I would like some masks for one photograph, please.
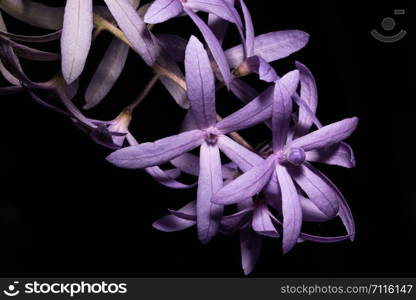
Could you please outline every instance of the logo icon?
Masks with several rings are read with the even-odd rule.
[[[397,34],[391,35],[386,35],[382,34],[375,29],[371,31],[371,35],[376,39],[384,43],[393,43],[398,41],[402,39],[407,33],[404,29],[400,30]],[[389,17],[387,17],[382,20],[382,24],[381,24],[384,30],[388,32],[393,30],[396,26],[396,22],[393,18]],[[394,10],[394,15],[405,15],[405,10],[403,9],[398,9]]]
[[[12,285],[11,283],[8,287],[8,289],[3,291],[6,296],[12,297],[17,296],[20,292],[16,287],[19,283],[18,281],[14,281]]]

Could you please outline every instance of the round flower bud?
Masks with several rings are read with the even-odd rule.
[[[287,152],[286,159],[292,164],[298,166],[302,164],[305,160],[306,156],[304,150],[301,148],[292,148]]]

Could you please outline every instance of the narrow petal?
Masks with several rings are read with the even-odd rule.
[[[13,49],[9,40],[0,36],[0,59],[5,69],[8,73],[19,81],[18,86],[22,81],[25,85],[29,86],[33,84],[23,71],[18,58],[15,53]]]
[[[20,81],[14,76],[10,73],[0,60],[0,72],[7,81],[11,84],[16,86],[20,86]],[[0,30],[7,33],[7,28],[5,24],[0,10]],[[14,90],[12,89],[6,89],[2,91]]]
[[[8,42],[10,43],[10,44],[13,48],[15,53],[19,56],[30,60],[39,61],[56,61],[61,59],[61,55],[56,53],[49,52],[43,51],[36,49],[17,43],[13,41]]]
[[[243,81],[243,80],[236,78],[232,80],[231,86],[231,90],[234,95],[240,100],[244,103],[246,104],[257,97],[259,94],[255,89],[248,84]]]
[[[137,146],[132,146],[124,148],[114,152],[107,157],[107,160],[118,167],[130,169],[136,169],[149,167],[159,165],[167,162],[174,158],[199,146],[204,139],[200,130],[193,130],[159,140],[153,143],[144,143]]]
[[[64,7],[52,7],[41,4],[33,1],[27,0],[22,1],[10,0],[0,0],[0,8],[15,18],[21,21],[34,26],[46,29],[54,30],[58,30],[62,28],[63,19],[64,13]]]
[[[228,137],[223,135],[218,138],[217,142],[221,151],[232,161],[244,172],[248,171],[253,167],[263,162],[263,158],[251,151],[247,149]]]
[[[92,36],[93,24],[93,9],[92,0],[67,0],[66,3],[61,42],[62,64],[62,72],[64,77],[68,84],[70,84],[78,78],[82,72],[90,49]]]
[[[8,95],[17,93],[22,92],[26,91],[25,90],[23,87],[19,86],[11,86],[7,87],[0,87],[0,95]]]
[[[230,88],[231,79],[231,75],[230,68],[227,62],[225,55],[219,42],[215,36],[206,24],[191,10],[186,8],[185,11],[191,18],[201,32],[210,50],[213,57],[217,64],[219,70],[227,87]]]
[[[191,37],[186,49],[185,60],[185,68],[188,98],[191,104],[191,110],[200,129],[204,129],[214,125],[216,122],[215,95],[215,85],[214,76],[211,67],[210,61],[206,52],[203,46],[196,37],[192,36]]]
[[[197,217],[197,201],[192,201],[182,208],[178,210],[173,210],[169,209],[169,212],[173,215],[179,218],[192,221],[196,221]]]
[[[275,158],[273,155],[268,158],[239,177],[229,184],[224,187],[219,191],[215,194],[212,200],[215,203],[226,205],[236,203],[253,196],[260,192],[263,188],[269,181],[274,169],[275,162]]]
[[[304,164],[298,167],[290,167],[289,170],[290,173],[296,182],[314,204],[326,215],[330,218],[334,217],[338,214],[340,200],[337,193],[329,183],[327,179],[315,168],[309,164]]]
[[[325,215],[311,200],[300,195],[299,196],[299,197],[302,209],[303,221],[310,222],[325,222],[331,219],[331,218]]]
[[[183,12],[183,6],[180,0],[155,0],[148,9],[146,13],[144,18],[144,22],[150,24],[154,24],[161,23],[179,15]]]
[[[85,97],[86,103],[83,108],[85,109],[89,109],[95,106],[101,102],[115,84],[123,69],[128,56],[129,48],[125,43],[118,39],[114,38],[105,53],[103,58],[100,63],[90,82],[86,91]]]
[[[236,213],[231,215],[223,216],[221,220],[221,233],[229,235],[234,233],[239,230],[250,220],[252,215],[253,207],[248,208],[244,209]]]
[[[279,234],[273,224],[268,211],[267,205],[263,204],[259,204],[261,205],[257,205],[253,213],[252,227],[254,231],[261,235],[267,236],[270,237],[275,238],[279,237]]]
[[[183,62],[185,59],[185,51],[188,41],[185,39],[179,36],[172,34],[157,34],[155,35],[159,43],[159,44],[166,53],[173,59],[177,62]]]
[[[223,212],[223,206],[212,203],[211,200],[212,196],[223,186],[223,180],[221,172],[221,162],[219,150],[217,145],[210,145],[205,142],[201,144],[200,155],[200,170],[197,195],[197,224],[199,241],[204,244],[208,243],[216,234],[219,229],[221,219]]]
[[[176,180],[165,171],[158,167],[150,167],[145,169],[147,173],[153,177],[156,181],[165,186],[175,189],[188,189],[193,187],[197,184],[190,184],[192,185],[182,183]]]
[[[318,100],[317,88],[315,80],[310,70],[304,65],[299,62],[296,62],[296,67],[299,71],[300,75],[300,84],[301,88],[300,93],[300,98],[305,101],[309,108],[311,113],[315,114],[317,108]],[[309,113],[300,107],[299,112],[298,120],[296,125],[296,129],[295,137],[303,136],[308,132],[311,127],[313,123],[312,117],[310,119]]]
[[[274,96],[274,86],[270,86],[262,93],[238,111],[228,116],[219,122],[216,127],[225,134],[231,132],[241,130],[245,128],[251,127],[257,124],[265,121],[271,118],[272,114],[272,107]],[[278,81],[287,88],[289,92],[296,89],[298,82],[297,80],[299,71],[295,70],[288,73]]]
[[[230,132],[237,131],[247,128],[251,127],[264,121],[270,119],[272,114],[272,110],[273,96],[274,86],[270,86],[263,92],[250,102],[242,108],[218,122],[216,126],[219,130],[225,134]]]
[[[302,211],[297,191],[295,186],[290,176],[285,167],[284,167],[277,163],[276,168],[277,176],[280,184],[282,195],[282,203],[283,225],[283,243],[282,241],[283,252],[286,253],[292,249],[295,244],[296,244],[300,234],[302,222]]]
[[[0,35],[7,37],[15,41],[19,41],[35,43],[42,43],[54,41],[60,38],[61,36],[62,31],[60,30],[54,32],[49,34],[37,36],[28,35],[24,35],[14,34],[3,31],[5,29],[1,29],[1,25],[0,27],[1,31],[0,30]]]
[[[308,151],[306,154],[306,160],[309,161],[318,162],[333,165],[341,166],[347,168],[354,168],[356,163],[355,158],[353,151],[349,145],[343,142],[335,144],[328,147],[322,148],[315,150]]]
[[[183,219],[173,215],[167,215],[154,222],[152,225],[155,229],[165,232],[174,232],[183,230],[195,225],[196,222],[194,221]],[[195,201],[193,201],[188,204],[179,210],[180,211],[186,213],[195,210]]]
[[[235,7],[226,1],[222,0],[187,0],[183,2],[184,7],[194,10],[207,12],[208,13],[214,14],[230,22],[235,24],[241,33],[243,27],[241,19]]]
[[[286,146],[286,149],[293,148],[303,148],[305,152],[312,150],[330,146],[334,144],[338,143],[350,136],[357,126],[358,122],[358,117],[353,117],[339,121],[323,127],[297,139],[293,141]]]
[[[281,150],[285,145],[289,129],[289,125],[292,112],[292,99],[291,97],[296,90],[298,84],[299,78],[299,73],[296,71],[294,71],[293,75],[289,77],[287,75],[275,83],[274,92],[273,109],[272,118],[273,146],[273,151],[276,152]]]
[[[246,47],[246,53],[247,57],[250,57],[254,55],[254,49],[255,37],[254,28],[251,16],[249,10],[243,0],[240,0],[240,4],[243,12],[245,27]]]
[[[181,171],[191,175],[198,176],[199,176],[199,157],[196,156],[190,153],[185,153],[175,158],[170,161],[172,165],[181,170]]]
[[[223,42],[230,23],[222,18],[219,17],[213,14],[209,14],[208,17],[208,23],[207,21],[208,26],[218,40],[221,45]]]
[[[267,82],[275,82],[278,78],[278,77],[275,71],[268,62],[261,57],[259,56],[252,56],[247,59],[245,63],[247,64],[247,68],[253,72],[259,74],[259,78],[264,81]]]
[[[104,0],[119,26],[124,33],[131,44],[133,49],[137,52],[148,65],[152,66],[155,62],[158,55],[157,50],[151,35],[145,23],[140,17],[132,5],[129,0],[119,0],[115,1],[111,0]]]
[[[301,233],[300,235],[304,240],[316,242],[321,243],[333,243],[338,242],[351,238],[351,236],[350,235],[338,236],[332,237],[328,237],[312,235],[304,233]]]
[[[309,35],[304,32],[296,30],[288,30],[286,31],[279,31],[267,33],[256,37],[254,43],[254,55],[260,56],[268,62],[271,62],[286,57],[295,52],[296,52],[304,47],[308,41]],[[226,50],[225,54],[231,68],[235,68],[242,63],[245,57],[244,49],[242,45],[239,45],[230,49]]]
[[[253,270],[257,262],[259,257],[262,244],[262,237],[256,234],[250,227],[247,228],[240,231],[240,238],[241,260],[242,266],[244,274],[246,275],[250,274]]]

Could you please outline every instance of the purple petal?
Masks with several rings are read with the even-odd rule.
[[[0,59],[5,69],[12,76],[18,80],[20,86],[20,82],[22,82],[26,85],[31,87],[32,83],[28,77],[27,77],[23,71],[18,58],[15,53],[11,45],[9,40],[0,36]]]
[[[219,42],[215,36],[209,28],[193,11],[189,9],[185,9],[185,11],[191,18],[201,32],[208,46],[222,76],[227,87],[230,88],[231,79],[231,75],[230,68],[227,62],[225,55]]]
[[[152,24],[162,23],[163,22],[177,16],[183,12],[183,6],[180,0],[155,0],[148,9],[145,15],[144,19],[145,23]]]
[[[262,242],[262,237],[258,235],[249,228],[247,228],[240,231],[240,241],[241,257],[242,267],[245,275],[250,274],[253,270],[257,262],[260,253]]]
[[[92,0],[66,0],[65,12],[61,40],[62,66],[62,73],[67,83],[70,84],[78,78],[82,72],[90,49],[92,36],[93,24],[93,13]]]
[[[268,62],[271,62],[288,56],[304,47],[308,41],[309,35],[304,32],[296,30],[288,30],[286,31],[279,31],[267,33],[256,37],[254,43],[254,55],[260,56]],[[243,45],[239,45],[230,49],[226,50],[225,54],[231,68],[234,68],[240,65],[245,58]]]
[[[212,201],[216,203],[226,205],[236,203],[251,197],[260,192],[263,188],[269,181],[274,169],[275,161],[275,157],[272,155],[262,162],[249,170],[229,184],[224,187],[214,195]]]
[[[169,212],[173,215],[179,218],[192,221],[196,221],[197,219],[197,201],[192,201],[185,206],[179,210],[173,210],[169,209]]]
[[[277,177],[279,181],[282,194],[282,203],[283,225],[283,240],[282,245],[284,254],[291,250],[296,243],[298,238],[300,234],[302,222],[302,211],[297,191],[295,186],[290,176],[285,167],[284,167],[277,163],[276,168]]]
[[[64,11],[63,7],[50,7],[33,1],[27,0],[22,1],[10,0],[0,0],[0,8],[15,18],[21,21],[34,26],[46,29],[54,30],[58,30],[62,28],[63,17],[64,15]]]
[[[255,209],[253,213],[252,227],[254,231],[261,235],[267,236],[270,237],[275,238],[279,237],[279,235],[274,226],[270,217],[268,209],[266,205],[264,204],[259,204]]]
[[[162,164],[167,162],[178,156],[191,150],[199,146],[203,140],[203,136],[201,130],[193,130],[187,132],[161,139],[153,143],[145,143],[135,146],[127,147],[114,152],[107,157],[108,161],[117,166],[122,168],[133,169],[145,168]]]
[[[332,243],[339,242],[352,237],[349,235],[340,236],[330,237],[317,236],[304,233],[301,233],[300,235],[304,240],[316,242],[321,243]]]
[[[210,13],[208,16],[208,25],[211,30],[217,38],[220,44],[222,44],[229,26],[229,22],[218,16]],[[229,2],[231,4],[230,5],[234,6],[234,0],[224,0]]]
[[[145,23],[140,17],[132,5],[129,0],[119,0],[115,1],[111,0],[104,0],[119,26],[124,33],[131,44],[133,49],[139,54],[148,65],[152,66],[155,62],[158,55],[157,50],[151,35]]]
[[[183,62],[185,58],[185,51],[188,41],[185,39],[179,36],[171,34],[156,34],[157,39],[161,48],[173,59],[178,62]]]
[[[87,88],[85,96],[86,103],[83,108],[85,109],[89,109],[100,103],[112,88],[119,77],[123,69],[128,56],[129,48],[125,43],[116,38],[114,38],[105,53],[103,58],[100,63]]]
[[[59,39],[61,36],[62,31],[60,30],[57,31],[49,34],[38,36],[34,36],[24,35],[14,34],[6,32],[3,31],[5,29],[1,29],[2,31],[0,31],[0,35],[4,36],[16,41],[30,42],[33,43],[43,43],[53,41]]]
[[[56,61],[62,58],[60,54],[43,51],[36,49],[17,43],[13,41],[9,41],[10,44],[13,48],[15,53],[19,56],[30,60],[39,61]]]
[[[331,218],[336,216],[338,212],[339,208],[339,204],[340,200],[337,193],[328,182],[328,180],[316,169],[312,165],[308,164],[304,164],[298,167],[290,167],[289,172],[300,187],[306,194],[311,201],[326,215]]]
[[[243,25],[240,17],[236,9],[231,4],[226,1],[222,0],[187,0],[183,2],[184,7],[188,8],[193,10],[202,11],[213,14],[235,24],[241,32]]]
[[[196,37],[192,36],[191,37],[186,49],[185,60],[185,68],[188,98],[191,104],[191,110],[200,129],[204,129],[214,125],[216,122],[215,95],[215,82],[209,58],[203,46]]]
[[[254,28],[251,16],[249,11],[246,5],[243,0],[240,0],[240,4],[243,12],[244,18],[245,27],[246,47],[246,53],[247,57],[250,57],[254,55],[254,49],[255,37]]]
[[[200,170],[197,195],[197,224],[199,241],[204,244],[208,243],[216,234],[220,226],[220,223],[223,212],[223,206],[212,203],[211,200],[212,196],[223,186],[223,180],[221,170],[221,160],[218,146],[214,145],[210,145],[205,142],[201,144],[200,155]]]
[[[185,153],[171,160],[171,164],[183,172],[184,172],[191,175],[198,176],[199,176],[199,157],[189,153]]]
[[[292,99],[291,97],[295,91],[298,84],[299,74],[296,70],[291,77],[286,76],[276,82],[274,92],[273,110],[272,117],[273,146],[273,151],[276,152],[281,150],[285,145],[289,129],[289,125],[292,112]],[[283,80],[286,78],[288,80]]]
[[[188,228],[192,226],[196,223],[195,221],[187,220],[180,218],[177,217],[173,215],[167,215],[154,222],[152,225],[155,229],[165,232],[174,232],[183,230]],[[193,201],[188,204],[179,210],[185,213],[191,211],[195,206],[195,201]]]
[[[306,160],[309,161],[318,162],[333,165],[341,166],[347,168],[354,168],[356,163],[355,158],[353,151],[349,145],[343,142],[328,147],[322,148],[315,150],[308,151],[306,154]]]
[[[263,92],[258,96],[242,108],[218,122],[216,126],[219,130],[225,134],[230,132],[237,131],[241,130],[245,128],[251,127],[266,120],[271,118],[272,110],[273,96],[274,86],[270,86]]]
[[[271,86],[262,93],[238,111],[228,116],[219,122],[216,127],[225,134],[231,132],[254,126],[255,125],[271,118],[272,112],[272,107],[274,95],[274,86]],[[298,71],[295,70],[288,73],[278,81],[286,86],[289,91],[295,90],[297,85]]]
[[[300,81],[301,85],[300,98],[305,101],[305,102],[309,108],[311,113],[315,114],[317,107],[318,101],[317,88],[315,80],[310,70],[304,65],[296,61],[296,67],[299,71],[300,75]],[[310,116],[309,112],[306,111],[300,107],[299,112],[298,121],[296,125],[296,129],[295,137],[303,136],[307,133],[313,124],[313,120]]]
[[[259,74],[260,79],[266,82],[275,82],[278,78],[278,77],[275,71],[271,66],[269,63],[259,56],[253,56],[248,58],[244,64],[246,64],[248,69],[250,72],[254,72],[258,74]]]
[[[357,126],[358,122],[358,117],[353,117],[339,121],[323,127],[297,139],[288,144],[285,148],[287,149],[294,148],[303,148],[305,152],[312,150],[330,146],[334,144],[338,143],[350,136]]]
[[[263,158],[251,151],[242,146],[234,141],[228,137],[223,135],[218,138],[217,142],[221,151],[232,161],[244,172],[248,171],[248,170],[257,165],[263,162]]]
[[[331,219],[322,212],[311,200],[300,195],[299,196],[299,197],[302,209],[303,220],[307,222],[323,222],[327,221]]]
[[[231,89],[232,93],[244,103],[246,104],[257,97],[259,94],[256,90],[242,80],[237,78],[234,78],[231,84]]]
[[[153,177],[156,181],[165,186],[175,189],[188,189],[193,187],[197,184],[187,185],[189,184],[184,184],[176,180],[169,174],[165,171],[161,169],[158,167],[150,167],[145,169],[147,173]]]
[[[223,216],[221,220],[221,233],[229,235],[232,234],[241,229],[241,227],[245,225],[250,219],[252,215],[253,207],[249,207],[231,215]]]

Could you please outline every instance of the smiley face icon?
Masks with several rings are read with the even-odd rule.
[[[397,33],[393,35],[386,35],[382,34],[375,29],[371,31],[371,35],[378,40],[385,43],[393,43],[398,41],[402,39],[407,33],[406,31],[402,29]],[[396,26],[396,22],[393,18],[389,17],[387,17],[383,19],[381,24],[383,29],[387,32],[389,32],[393,30]],[[395,16],[396,15],[404,15],[406,10],[398,9],[394,11]]]
[[[7,290],[4,290],[3,293],[8,296],[11,297],[17,296],[20,292],[17,288],[17,286],[19,283],[18,281],[14,281],[14,283],[9,285]]]

